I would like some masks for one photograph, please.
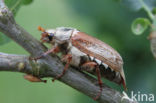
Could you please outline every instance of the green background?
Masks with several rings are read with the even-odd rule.
[[[62,26],[69,27],[73,27],[78,29],[102,40],[109,44],[119,52],[123,58],[124,62],[124,68],[127,81],[128,92],[129,96],[131,91],[133,91],[137,94],[139,90],[143,94],[156,94],[156,84],[155,80],[156,70],[156,62],[153,57],[150,50],[150,44],[147,38],[149,31],[146,31],[143,35],[139,36],[135,36],[131,31],[130,26],[133,20],[137,17],[145,17],[145,12],[141,11],[136,13],[130,11],[122,5],[114,1],[110,0],[54,0],[34,0],[31,4],[27,5],[22,5],[16,14],[15,19],[17,23],[39,40],[40,36],[40,32],[36,30],[39,25],[45,28],[54,28]],[[48,84],[38,83],[31,83],[23,79],[24,74],[18,73],[4,72],[0,72],[0,103],[81,103],[95,103],[95,101],[79,92],[64,84],[58,81],[53,84],[49,78]],[[29,55],[26,51],[14,42],[10,40],[10,42],[0,46],[0,52],[15,54],[24,54]],[[111,83],[106,80],[102,81],[104,82],[113,88],[123,91],[121,87],[113,83]]]

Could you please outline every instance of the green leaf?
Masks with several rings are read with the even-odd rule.
[[[134,11],[139,11],[142,7],[142,5],[139,0],[122,0],[122,4],[123,4],[131,10]],[[151,11],[155,6],[156,8],[156,0],[143,0],[141,1],[145,1],[144,2],[148,7]]]
[[[5,2],[6,4],[13,13],[15,15],[19,9],[22,3],[22,0],[5,0]]]
[[[31,3],[32,3],[33,0],[4,0],[5,2],[5,3],[8,7],[13,13],[15,15],[19,9],[22,5],[27,5]],[[1,33],[0,34],[0,45],[4,44],[10,41],[10,39]]]
[[[9,38],[4,35],[5,34],[0,33],[0,45],[2,45],[7,43],[11,40]]]
[[[156,6],[155,8],[153,8],[152,12],[155,16],[156,14]]]
[[[148,19],[144,18],[137,18],[137,19],[133,21],[131,28],[134,34],[139,35],[143,33],[147,28],[150,23],[150,21]]]
[[[32,3],[33,0],[23,0],[23,4],[25,5],[29,5],[28,4]]]
[[[26,5],[30,4],[33,0],[5,0],[5,3],[13,13],[15,15],[19,9],[22,5]]]

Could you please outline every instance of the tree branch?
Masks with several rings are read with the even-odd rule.
[[[32,68],[29,64],[29,61],[27,60],[27,56],[21,55],[22,56],[16,55],[14,55],[2,53],[0,51],[0,71],[13,71],[17,72],[30,73],[32,72]]]
[[[29,60],[27,56],[21,55],[15,55],[0,53],[0,71],[13,71],[25,73],[30,74],[32,74],[38,77],[56,77],[59,73],[60,75],[64,67],[61,61],[60,60],[57,56],[51,56],[49,55],[44,58],[37,61],[37,62]],[[4,4],[3,0],[0,0],[0,31],[7,35],[9,37],[20,45],[33,56],[37,57],[39,56],[46,51],[46,47],[43,45],[37,40],[32,37],[32,36],[16,23],[11,12],[9,10]],[[99,90],[99,86],[97,84],[96,86],[97,80],[89,76],[70,67],[69,69],[61,79],[58,79],[61,81],[70,86],[87,95],[90,97],[95,97],[97,94]],[[104,84],[103,87],[103,91],[101,97],[97,101],[101,103],[119,103],[123,102],[130,103],[136,103],[138,102],[133,102],[129,99],[125,99],[122,101],[122,98],[126,96],[117,91],[110,88]]]

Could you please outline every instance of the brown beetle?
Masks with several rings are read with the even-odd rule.
[[[43,42],[50,43],[54,46],[53,48],[49,50],[39,57],[33,59],[39,59],[44,56],[50,53],[56,53],[61,52],[64,57],[62,59],[66,64],[62,73],[55,78],[53,80],[57,79],[63,76],[66,70],[68,69],[69,65],[76,66],[74,67],[79,67],[82,71],[86,71],[92,74],[97,75],[98,81],[100,87],[100,91],[96,97],[94,98],[95,100],[99,98],[101,94],[102,90],[102,83],[101,76],[105,78],[118,84],[122,84],[125,89],[126,89],[125,77],[123,69],[123,61],[121,57],[117,51],[116,51],[111,47],[105,43],[78,30],[73,28],[65,27],[58,27],[60,28],[46,30],[40,27],[38,27],[39,30],[43,32],[41,37],[41,41]]]

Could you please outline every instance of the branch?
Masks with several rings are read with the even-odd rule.
[[[2,53],[0,51],[0,71],[12,71],[19,72],[28,73],[32,73],[32,68],[29,64],[29,61],[27,60],[27,56],[21,55],[22,56],[16,55],[14,55]]]
[[[49,55],[44,58],[37,61],[37,62],[29,60],[27,56],[19,55],[15,55],[0,53],[0,71],[13,71],[25,73],[34,75],[41,78],[44,77],[56,77],[59,73],[60,75],[64,67],[62,63],[58,57],[56,56],[51,56]],[[0,31],[7,35],[9,37],[20,45],[33,56],[37,57],[39,56],[46,51],[46,47],[43,45],[37,40],[32,37],[32,36],[16,23],[11,12],[9,10],[4,4],[3,0],[0,0]],[[65,83],[66,84],[91,97],[95,97],[97,94],[99,90],[99,86],[97,84],[96,86],[97,80],[75,69],[70,67],[69,69],[61,79],[59,79],[60,81]],[[110,88],[104,84],[103,87],[103,91],[101,97],[97,101],[101,103],[121,103],[123,97],[125,97],[124,95],[117,91]],[[135,102],[131,102],[131,100],[129,99],[125,99],[122,101],[128,101],[125,103],[137,103]]]
[[[12,71],[19,72],[36,75],[36,76],[47,77],[52,77],[53,73],[51,69],[45,67],[47,66],[42,62],[29,61],[29,57],[28,57],[24,55],[18,55],[10,54],[0,53],[0,71]],[[81,73],[77,71],[73,68],[69,70],[71,71],[69,72],[68,70],[67,74],[62,79],[63,82],[84,93],[91,97],[95,96],[97,94],[94,92],[97,92],[99,88],[96,84],[98,82],[96,82],[97,80],[85,74]],[[99,101],[99,102],[104,103],[102,102],[111,103],[121,103],[121,99],[124,97],[122,96],[126,97],[120,93],[110,88],[104,84],[103,87],[103,92],[101,97]],[[132,103],[128,98],[124,98],[126,99],[122,101],[129,101],[125,103]],[[39,68],[35,69],[33,69],[37,67]],[[44,67],[44,72],[43,70]],[[45,74],[40,74],[43,73]],[[135,103],[137,102],[132,102]],[[71,78],[72,76],[72,80]],[[122,102],[124,103],[126,102]]]

